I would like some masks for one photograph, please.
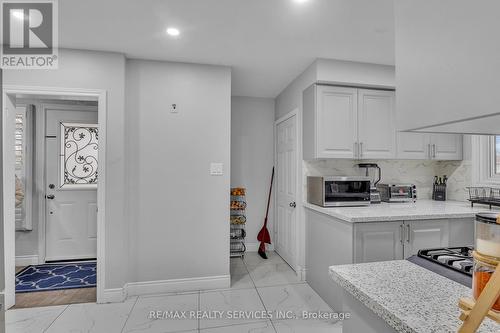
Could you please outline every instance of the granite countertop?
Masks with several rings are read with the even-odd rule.
[[[360,264],[333,266],[329,269],[331,278],[356,299],[358,300],[385,321],[398,332],[456,332],[462,323],[459,319],[460,311],[458,307],[458,301],[460,297],[471,297],[471,289],[412,263],[404,260]],[[500,332],[500,325],[486,318],[477,332]]]
[[[417,200],[417,203],[383,203],[360,207],[344,207],[326,208],[305,202],[303,204],[306,208],[349,222],[375,222],[384,221],[415,220],[457,218],[473,218],[477,212],[482,212],[489,211],[489,207],[482,205],[475,205],[473,209],[468,202],[450,201]]]

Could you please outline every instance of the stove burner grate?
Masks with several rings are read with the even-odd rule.
[[[441,265],[462,273],[471,276],[473,271],[472,247],[449,247],[445,248],[438,248],[419,250],[417,255],[420,257]]]

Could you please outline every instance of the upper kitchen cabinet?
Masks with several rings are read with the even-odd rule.
[[[349,88],[317,85],[313,85],[304,91],[303,105],[303,149],[304,159],[327,158],[353,158],[357,150],[357,105],[358,101],[357,96],[357,89]]]
[[[500,95],[497,90],[500,85],[500,44],[495,40],[494,31],[500,31],[500,21],[498,17],[500,10],[500,0],[485,0],[480,2],[467,0],[420,1],[413,0],[394,0],[395,24],[395,50],[397,105],[397,130],[421,130],[426,132],[443,133],[500,134],[499,116]]]
[[[358,122],[359,158],[376,159],[387,159],[394,158],[396,153],[396,137],[395,122],[394,91],[374,90],[358,89]]]
[[[451,134],[431,134],[430,139],[432,151],[432,158],[438,160],[462,160],[463,156],[463,135]]]
[[[445,160],[462,160],[463,156],[463,135],[455,134],[436,134],[407,132],[398,132],[397,139],[397,158],[402,159],[424,159]]]
[[[415,159],[417,160],[430,159],[430,137],[427,133],[404,132],[398,132],[397,137],[397,158],[402,159]]]
[[[355,159],[394,158],[396,150],[395,135],[394,92],[390,91],[359,89],[315,84],[304,91],[303,100],[303,149],[304,159],[344,158]]]

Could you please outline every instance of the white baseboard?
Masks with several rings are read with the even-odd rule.
[[[103,296],[98,299],[98,303],[114,303],[123,302],[126,298],[127,296],[125,291],[124,288],[115,288],[111,289],[105,289],[103,292]]]
[[[248,252],[257,252],[259,248],[260,244],[260,242],[255,242],[257,243],[245,243],[247,253]],[[266,244],[266,251],[274,251],[274,245],[272,244]]]
[[[23,266],[36,265],[39,263],[39,259],[38,255],[27,255],[23,256],[16,256],[15,259],[15,265],[18,266]]]
[[[177,279],[153,281],[135,282],[125,284],[126,296],[135,296],[166,293],[177,292],[185,292],[202,290],[221,289],[225,289],[230,288],[230,275],[223,275],[221,276],[214,276],[195,278]]]
[[[306,276],[307,270],[306,268],[299,265],[297,268],[296,272],[301,281],[306,281]]]

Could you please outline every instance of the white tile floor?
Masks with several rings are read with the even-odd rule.
[[[131,297],[122,303],[104,304],[95,304],[91,303],[39,308],[10,310],[6,313],[7,333],[36,333],[41,332],[58,333],[97,332],[95,333],[144,332],[160,333],[175,332],[229,333],[251,332],[256,333],[322,333],[341,333],[341,323],[331,321],[292,319],[230,318],[226,316],[210,319],[168,319],[156,320],[147,318],[151,310],[206,311],[274,311],[293,312],[299,314],[303,311],[331,311],[327,304],[305,283],[300,281],[290,267],[276,254],[270,252],[268,260],[263,260],[255,253],[248,253],[244,259],[231,259],[231,267],[232,285],[230,289],[153,296]]]

